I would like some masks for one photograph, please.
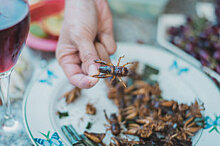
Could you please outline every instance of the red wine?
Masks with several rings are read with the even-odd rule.
[[[26,39],[29,29],[29,7],[27,3],[22,0],[0,0],[0,73],[5,72],[11,69],[15,64],[16,63]]]

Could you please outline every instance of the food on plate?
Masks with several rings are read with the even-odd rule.
[[[103,144],[103,142],[102,142],[106,135],[105,133],[90,133],[86,131],[84,133],[85,136],[94,142],[97,143]]]
[[[97,114],[96,113],[96,107],[95,109],[94,105],[88,103],[86,106],[86,114],[93,115]]]
[[[75,88],[68,92],[64,94],[64,98],[66,98],[66,103],[69,104],[75,101],[81,94],[81,89],[77,87],[75,87]]]
[[[65,117],[68,117],[69,115],[69,113],[67,112],[63,112],[57,111],[56,113],[59,117],[59,119],[61,119]]]
[[[111,111],[103,111],[107,122],[104,126],[106,127],[106,131],[111,130],[109,145],[112,146],[121,146],[126,145],[130,146],[135,145],[179,145],[181,146],[192,145],[192,137],[200,131],[204,126],[204,116],[203,118],[204,105],[200,103],[199,98],[190,104],[181,103],[174,100],[167,100],[163,98],[161,94],[162,92],[157,81],[154,78],[159,74],[158,70],[147,65],[146,64],[140,72],[139,68],[140,64],[138,62],[134,62],[128,69],[130,72],[125,81],[126,87],[122,84],[120,80],[116,80],[112,86],[112,79],[107,79],[106,83],[109,90],[107,94],[109,99],[115,103],[118,109],[118,113],[111,113]],[[103,140],[108,133],[94,133],[85,131],[84,136],[94,143],[91,145],[106,145]],[[109,117],[106,112],[110,112]],[[109,65],[106,63],[102,65],[105,67],[104,65]],[[82,144],[87,145],[82,142]]]
[[[105,125],[107,128],[107,130],[111,130],[112,134],[116,136],[118,136],[121,132],[121,128],[119,123],[122,122],[120,120],[115,113],[111,114],[109,119],[105,110],[104,112],[105,116],[105,117],[108,122],[110,125]]]
[[[91,129],[92,125],[92,123],[90,122],[88,122],[86,128],[87,130]]]
[[[220,42],[219,38],[220,34],[220,0],[218,0],[216,4],[215,15],[216,13],[216,22],[211,22],[209,21],[205,18],[194,18],[194,19],[189,17],[187,18],[185,24],[178,26],[174,26],[169,28],[168,31],[170,42],[180,48],[200,61],[202,65],[206,66],[212,69],[218,73],[219,75],[220,73]]]
[[[134,64],[132,62],[128,62],[122,66],[120,66],[120,62],[123,57],[124,59],[124,56],[123,56],[118,59],[117,67],[116,65],[115,67],[112,63],[108,63],[104,61],[100,60],[95,60],[95,63],[98,63],[102,65],[102,66],[99,67],[99,72],[102,74],[94,75],[93,76],[93,77],[98,78],[108,78],[112,77],[112,82],[114,82],[114,80],[118,79],[124,86],[125,88],[126,86],[126,85],[121,78],[122,77],[128,76],[129,72],[127,67],[124,67],[130,64]]]

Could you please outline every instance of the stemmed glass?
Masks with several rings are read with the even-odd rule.
[[[11,109],[11,105],[9,92],[10,78],[11,74],[23,47],[26,40],[29,29],[30,22],[29,13],[29,6],[26,0],[0,0],[0,89],[0,93],[1,99],[3,103],[4,112],[4,116],[0,118],[0,137],[3,135],[8,135],[6,136],[18,134],[22,127],[18,119],[16,119],[14,115],[12,115]]]

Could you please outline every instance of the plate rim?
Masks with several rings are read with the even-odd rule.
[[[28,124],[26,114],[26,108],[27,100],[31,90],[33,88],[33,84],[37,81],[36,75],[35,77],[33,77],[28,85],[26,90],[24,94],[23,104],[22,109],[23,120],[25,129],[26,129],[26,133],[27,132],[29,137],[33,144],[38,146],[38,145],[34,140],[34,138]],[[54,62],[53,60],[50,64]]]

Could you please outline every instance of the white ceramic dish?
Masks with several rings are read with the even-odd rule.
[[[220,82],[220,75],[214,71],[208,68],[209,67],[202,66],[200,62],[196,59],[190,55],[185,52],[181,49],[169,42],[169,37],[167,33],[168,28],[169,28],[172,26],[178,26],[185,23],[186,18],[184,15],[178,14],[165,14],[161,16],[160,17],[158,21],[157,38],[157,40],[161,46],[162,46],[169,51],[175,54],[191,64],[209,74],[214,77]]]
[[[82,91],[82,96],[73,103],[66,106],[64,99],[60,99],[64,93],[73,87],[68,82],[63,72],[55,60],[45,71],[32,82],[27,90],[23,106],[23,111],[24,121],[28,134],[35,145],[37,145],[35,137],[45,141],[51,140],[51,135],[58,133],[59,137],[56,138],[65,145],[70,145],[61,130],[61,126],[65,124],[72,124],[75,129],[80,133],[84,131],[86,125],[89,121],[93,123],[92,127],[89,131],[98,132],[104,132],[105,129],[103,124],[108,122],[104,119],[103,109],[106,109],[108,115],[109,114],[117,111],[116,106],[107,97],[107,88],[102,80],[93,88]],[[150,65],[160,70],[158,80],[162,90],[162,94],[165,99],[174,99],[180,102],[186,103],[190,103],[199,98],[204,104],[206,109],[205,112],[207,122],[206,129],[200,131],[193,139],[193,144],[196,144],[200,146],[214,145],[218,145],[220,136],[216,131],[215,128],[220,130],[220,109],[219,105],[220,101],[220,92],[213,82],[202,72],[198,70],[191,65],[185,62],[173,55],[161,49],[150,46],[131,44],[118,44],[118,51],[112,58],[114,64],[119,56],[125,55],[125,58],[122,62],[122,64],[128,61],[138,60],[142,63]],[[85,107],[88,102],[93,104],[97,109],[97,115],[93,116],[89,116],[85,114]],[[60,120],[56,114],[56,110],[63,111],[69,111],[69,117],[61,119]],[[41,134],[41,132],[47,134],[50,130],[50,135],[48,140]],[[215,115],[219,115],[216,118]],[[105,141],[109,138],[108,136]]]

